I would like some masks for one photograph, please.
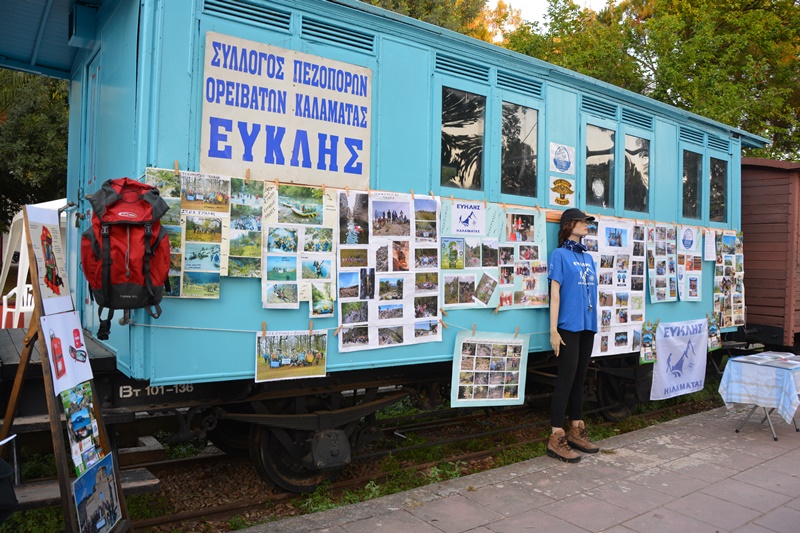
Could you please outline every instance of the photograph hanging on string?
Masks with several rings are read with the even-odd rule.
[[[277,223],[282,224],[298,224],[319,226],[323,224],[323,192],[321,188],[289,185],[278,185],[278,212]]]
[[[255,381],[260,382],[319,377],[324,377],[326,373],[327,349],[327,330],[299,330],[297,331],[275,331],[257,332],[255,341]]]
[[[349,195],[344,190],[338,193],[339,203],[339,243],[345,245],[364,245],[369,244],[369,195],[364,192],[358,192],[352,191]]]

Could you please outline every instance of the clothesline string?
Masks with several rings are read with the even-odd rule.
[[[139,323],[131,321],[128,325],[140,327],[146,327],[160,329],[172,329],[196,331],[222,332],[233,333],[257,333],[262,331],[261,329],[253,330],[218,328],[213,328],[186,326],[178,326],[155,324],[151,324]],[[440,321],[443,325],[466,331],[472,331],[472,328],[462,326],[448,322]],[[335,331],[340,328],[338,327],[319,328],[315,329],[317,331],[321,330],[328,331]],[[549,331],[541,331],[537,332],[527,333],[531,335],[550,333]],[[301,329],[296,329],[293,331],[304,331]]]

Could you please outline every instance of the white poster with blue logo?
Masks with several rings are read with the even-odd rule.
[[[681,301],[702,301],[702,270],[703,262],[701,242],[701,232],[699,228],[692,226],[679,226],[677,234],[677,266],[679,297]]]
[[[656,349],[658,357],[654,364],[650,400],[660,400],[695,392],[703,389],[704,385],[708,339],[707,322],[706,317],[698,320],[658,324],[656,336]]]
[[[549,170],[552,172],[558,172],[571,175],[575,175],[575,147],[551,142],[549,146]]]
[[[451,234],[456,235],[462,235],[481,236],[485,235],[486,229],[486,211],[487,207],[483,202],[463,200],[457,200],[452,204],[451,213]]]

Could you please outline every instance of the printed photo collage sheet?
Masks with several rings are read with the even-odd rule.
[[[678,270],[676,240],[676,226],[672,224],[657,224],[647,225],[647,258],[649,274],[649,290],[651,303],[675,302],[678,298]]]
[[[677,234],[677,265],[679,297],[680,301],[702,301],[702,269],[703,265],[702,246],[702,233],[698,227],[690,226],[679,226]]]
[[[263,216],[262,303],[264,308],[279,309],[298,309],[300,302],[309,301],[309,318],[334,317],[335,301],[335,232],[337,221],[336,190],[264,182],[264,203]]]
[[[298,308],[301,301],[311,302],[310,317],[332,316],[334,308],[335,242],[333,235],[336,224],[335,192],[317,188],[275,184],[261,180],[218,176],[167,169],[147,168],[145,181],[158,188],[171,210],[160,220],[169,235],[171,252],[170,279],[170,292],[167,296],[189,298],[219,298],[219,280],[220,276],[258,278],[262,279],[262,303],[265,308]]]
[[[146,168],[145,182],[158,188],[162,197],[169,206],[169,210],[160,220],[162,226],[167,230],[170,243],[170,260],[169,280],[170,290],[164,297],[219,299],[220,276],[227,275],[228,241],[230,221],[230,196],[231,178],[181,171],[177,174],[171,169]]]
[[[492,405],[521,405],[524,401],[525,382],[527,363],[529,335],[520,335],[516,337],[512,334],[483,332],[459,331],[456,337],[451,390],[451,407],[462,407]]]
[[[594,260],[598,278],[598,333],[595,337],[593,356],[603,356],[641,350],[642,340],[641,331],[645,318],[645,225],[631,220],[601,217],[594,223],[589,225],[589,233],[583,241]]]
[[[439,225],[440,202],[437,197],[386,192],[344,191],[338,190],[339,227],[338,286],[339,323],[342,329],[339,335],[339,352],[345,352],[441,341],[439,286],[439,241],[441,229]]]
[[[733,231],[718,231],[716,235],[716,257],[714,281],[714,312],[718,319],[719,327],[743,326],[745,324],[744,307],[745,296],[744,292],[743,239],[741,232],[737,233]]]
[[[440,219],[443,233],[440,254],[443,281],[442,285],[442,305],[443,309],[485,308],[489,307],[504,310],[524,308],[547,307],[549,303],[547,275],[547,251],[544,213],[537,210],[515,209],[504,210],[500,204],[474,201],[443,199]]]

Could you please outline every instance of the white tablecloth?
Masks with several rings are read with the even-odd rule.
[[[788,423],[792,423],[793,418],[800,403],[798,392],[800,388],[800,369],[793,370],[749,363],[739,363],[732,357],[726,366],[719,389],[720,394],[728,407],[735,403],[751,404],[769,408],[776,408],[781,417]]]

